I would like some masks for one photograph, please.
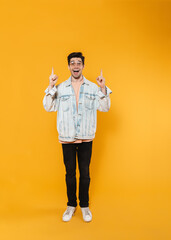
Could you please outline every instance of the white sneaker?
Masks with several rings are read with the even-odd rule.
[[[92,219],[92,214],[89,208],[90,207],[82,207],[81,209],[83,216],[83,220],[86,222],[90,222]]]
[[[64,220],[62,221],[68,222],[66,221],[70,221],[70,220],[74,214],[74,213],[76,209],[76,207],[71,206],[67,206],[67,208],[63,215],[62,219]]]

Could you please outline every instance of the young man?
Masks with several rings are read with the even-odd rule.
[[[57,111],[57,128],[59,135],[59,142],[62,144],[63,156],[66,172],[65,178],[66,182],[68,202],[67,203],[67,208],[63,215],[63,221],[69,221],[73,216],[77,206],[76,187],[76,153],[78,158],[78,163],[80,175],[79,182],[79,203],[83,216],[83,220],[87,222],[92,221],[92,214],[89,208],[89,189],[90,179],[89,168],[92,151],[92,143],[95,136],[96,128],[96,120],[97,110],[104,112],[108,111],[110,107],[110,99],[109,94],[113,92],[107,87],[105,85],[105,80],[102,74],[96,79],[99,87],[94,83],[86,79],[82,74],[84,66],[84,57],[81,52],[74,52],[68,55],[68,67],[71,73],[69,79],[55,86],[58,78],[53,72],[49,78],[49,86],[45,91],[46,95],[44,96],[43,103],[45,110],[49,112],[53,111]]]

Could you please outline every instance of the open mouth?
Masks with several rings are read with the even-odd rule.
[[[74,74],[77,76],[79,74],[79,70],[74,70]]]

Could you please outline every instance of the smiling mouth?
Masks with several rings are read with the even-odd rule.
[[[80,71],[78,70],[73,70],[74,73],[78,73]]]

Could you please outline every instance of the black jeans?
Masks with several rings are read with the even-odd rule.
[[[76,187],[76,154],[77,152],[79,171],[80,175],[79,180],[79,203],[80,207],[88,207],[89,205],[89,190],[90,180],[89,167],[91,158],[92,150],[92,140],[91,142],[73,143],[66,144],[62,144],[63,154],[63,158],[66,170],[65,180],[66,180],[67,191],[67,195],[68,199],[67,206],[72,206],[76,207],[77,206]]]

